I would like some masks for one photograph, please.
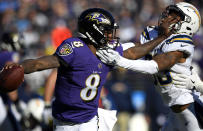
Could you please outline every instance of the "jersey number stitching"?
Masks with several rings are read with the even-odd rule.
[[[78,41],[74,41],[73,43],[74,47],[78,47],[76,48],[84,46],[82,42]]]
[[[161,86],[167,85],[171,83],[172,82],[172,78],[170,74],[170,72],[166,72],[168,73],[164,73],[164,75],[160,76],[156,76],[158,81]]]
[[[80,96],[82,99],[82,100],[86,101],[90,101],[94,99],[97,95],[98,92],[97,92],[99,84],[100,84],[100,76],[97,74],[92,74],[89,76],[88,77],[85,82],[86,87],[81,90]]]

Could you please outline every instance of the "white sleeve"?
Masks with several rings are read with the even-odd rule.
[[[169,45],[164,47],[166,48],[163,48],[163,50],[165,53],[175,51],[179,51],[183,52],[189,56],[193,54],[194,52],[194,45],[182,42],[174,42],[171,44],[167,44]]]
[[[158,73],[159,69],[158,68],[158,64],[153,60],[148,61],[146,60],[130,60],[123,57],[122,56],[118,62],[117,61],[117,66],[122,67],[126,69],[127,69],[138,72],[148,74],[153,74]]]
[[[123,51],[124,51],[130,48],[135,46],[136,45],[132,42],[127,42],[129,43],[124,43],[120,45],[123,47]]]

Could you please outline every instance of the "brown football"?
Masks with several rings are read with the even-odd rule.
[[[0,72],[0,92],[5,92],[5,93],[13,91],[17,89],[22,83],[24,79],[24,71],[23,67],[19,66],[15,66],[17,65],[13,66],[12,68],[4,69]]]

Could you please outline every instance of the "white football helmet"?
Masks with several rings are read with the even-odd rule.
[[[200,27],[201,23],[201,17],[199,12],[196,7],[191,4],[184,2],[180,2],[174,5],[181,11],[181,12],[184,16],[183,20],[178,23],[177,28],[177,33],[185,33],[192,37],[195,33],[197,33]]]

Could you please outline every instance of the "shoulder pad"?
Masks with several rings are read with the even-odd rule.
[[[156,26],[150,26],[146,27],[142,33],[143,37],[147,40],[150,40],[156,38],[158,35],[158,30]]]

